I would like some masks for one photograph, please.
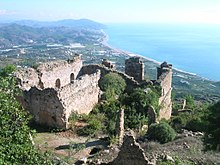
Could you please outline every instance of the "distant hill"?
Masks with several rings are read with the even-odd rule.
[[[62,20],[50,22],[39,21],[29,20],[22,20],[13,22],[11,23],[15,23],[19,25],[22,25],[34,27],[66,27],[79,28],[94,29],[99,30],[105,28],[105,25],[102,24],[88,19],[81,19],[77,20],[71,19],[64,19],[66,20]]]
[[[63,44],[67,44],[77,42],[79,42],[83,44],[88,43],[96,43],[102,36],[103,38],[103,33],[97,28],[100,27],[101,29],[101,24],[99,27],[99,24],[93,23],[89,21],[90,22],[89,24],[87,20],[76,21],[78,22],[73,21],[63,20],[64,21],[59,21],[55,23],[54,22],[54,26],[45,26],[39,27],[41,26],[34,25],[34,21],[28,22],[30,21],[25,21],[22,23],[22,20],[18,25],[18,22],[16,23],[5,24],[1,26],[0,27],[0,48],[7,48],[13,46],[20,45],[50,43]],[[66,26],[61,26],[61,25],[65,25]],[[25,25],[21,25],[23,24],[27,24]],[[29,25],[28,27],[27,25],[28,23]]]

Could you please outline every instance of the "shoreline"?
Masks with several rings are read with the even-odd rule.
[[[105,30],[101,30],[102,34],[103,32],[104,37],[103,37],[101,42],[100,43],[105,46],[114,51],[118,53],[120,53],[126,56],[131,57],[137,56],[142,58],[146,60],[154,63],[155,64],[160,65],[162,62],[157,61],[153,59],[149,58],[139,54],[133,53],[128,51],[122,50],[118,48],[116,48],[108,44],[109,36],[103,31]],[[181,73],[188,74],[192,76],[196,76],[202,78],[200,79],[205,79],[210,81],[214,81],[207,78],[200,76],[195,73],[188,72],[177,68],[173,68],[173,70],[174,70]]]
[[[139,54],[134,53],[127,51],[117,48],[114,47],[108,44],[109,36],[103,31],[105,30],[101,30],[104,35],[104,37],[102,39],[101,44],[109,48],[110,49],[114,50],[115,52],[123,54],[127,56],[132,57],[137,56],[142,58],[146,60],[154,63],[158,65],[162,64],[161,63],[161,62],[155,60],[144,56]]]

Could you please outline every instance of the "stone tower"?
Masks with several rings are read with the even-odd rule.
[[[172,89],[172,65],[167,63],[168,62],[163,62],[157,69],[157,82],[160,84],[161,88],[161,97],[159,99],[159,105],[161,105],[160,114],[159,119],[166,118],[164,119],[169,119],[171,117],[172,107],[171,95]]]
[[[133,77],[134,77],[135,80],[139,82],[143,81],[144,79],[144,64],[142,59],[140,58],[142,57],[132,57],[128,59],[125,62],[125,73],[130,76]]]

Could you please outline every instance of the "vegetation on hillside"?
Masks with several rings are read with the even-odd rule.
[[[14,66],[8,66],[0,71],[0,164],[24,164],[28,162],[28,164],[48,164],[47,156],[42,154],[33,146],[31,138],[32,138],[33,132],[28,125],[30,120],[30,118],[28,114],[21,106],[17,101],[15,97],[19,95],[19,91],[16,87],[15,83],[15,79],[10,75],[15,68]]]
[[[206,149],[212,149],[220,151],[220,102],[217,103],[213,105],[214,106],[209,107],[209,111],[206,118],[205,119],[207,123],[207,127],[205,131],[205,134],[204,141]]]
[[[157,123],[151,124],[147,132],[147,138],[150,140],[154,140],[159,142],[163,144],[164,143],[170,142],[170,141],[174,140],[175,136],[176,136],[176,132],[175,131],[168,123],[164,122],[159,122],[161,123]]]

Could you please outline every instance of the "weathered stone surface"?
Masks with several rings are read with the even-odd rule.
[[[148,110],[148,118],[149,122],[148,120],[148,125],[150,125],[157,122],[157,115],[155,110],[153,106],[150,106]]]
[[[125,133],[122,146],[121,147],[117,157],[113,162],[112,162],[108,164],[115,165],[147,165],[150,163],[146,157],[143,150],[140,146],[135,140],[133,131],[129,131]]]
[[[39,89],[35,87],[32,87],[29,91],[25,91],[24,94],[24,99],[26,103],[26,108],[29,110],[33,117],[36,122],[40,124],[49,126],[54,127],[62,128],[66,128],[67,120],[66,116],[65,115],[65,109],[64,107],[59,100],[58,93],[54,88],[49,88],[42,90]]]
[[[34,117],[35,121],[38,123],[54,127],[64,128],[68,128],[68,119],[71,113],[75,112],[81,114],[83,113],[88,114],[92,109],[98,102],[98,98],[100,90],[98,86],[98,81],[100,78],[100,71],[96,71],[98,72],[91,75],[86,75],[82,76],[79,80],[76,80],[69,84],[59,89],[53,88],[49,88],[41,90],[33,86],[29,91],[26,91],[24,95],[28,110],[29,110]]]
[[[123,141],[124,131],[124,109],[121,109],[119,112],[118,117],[119,115],[118,120],[116,124],[116,135],[118,136],[119,140],[119,145],[121,145]]]
[[[72,60],[64,61],[56,61],[44,63],[35,69],[34,68],[30,68],[19,70],[19,72],[16,72],[15,75],[17,78],[21,89],[25,90],[29,90],[32,87],[36,87],[40,89],[49,88],[59,88],[68,84],[76,78],[82,66],[82,62],[80,58],[81,57],[76,57]]]
[[[161,87],[161,97],[159,99],[159,104],[161,107],[159,117],[159,119],[166,118],[164,119],[169,119],[171,117],[172,109],[171,93],[172,91],[172,65],[168,64],[165,61],[164,64],[163,62],[159,68],[157,68],[158,76],[157,74],[158,80],[155,82],[158,83]]]
[[[100,71],[95,69],[93,73],[81,75],[79,78],[78,74],[82,67],[82,62],[80,57],[76,57],[72,60],[64,61],[56,61],[42,64],[36,69],[30,68],[21,70],[15,73],[16,78],[17,77],[20,87],[24,92],[24,99],[19,99],[23,106],[27,108],[31,113],[35,121],[40,124],[46,125],[52,127],[64,128],[68,128],[68,119],[71,113],[75,112],[80,114],[84,113],[88,114],[92,109],[98,102],[100,91],[98,84],[100,77]]]
[[[104,66],[110,69],[115,69],[115,65],[110,61],[106,60],[108,59],[103,59],[102,64]]]
[[[128,59],[125,62],[125,73],[130,76],[133,77],[134,77],[135,80],[139,82],[143,81],[144,79],[144,65],[143,60],[139,57],[132,57]]]

